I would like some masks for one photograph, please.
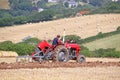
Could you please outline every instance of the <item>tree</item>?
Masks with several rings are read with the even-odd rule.
[[[37,5],[38,7],[43,8],[47,8],[46,3],[49,1],[47,0],[42,0],[38,2]]]
[[[102,6],[102,3],[105,1],[101,0],[90,0],[90,4],[94,5],[95,6]]]
[[[27,22],[27,18],[24,16],[17,16],[19,17],[15,17],[14,20],[14,24],[23,24]]]
[[[11,8],[16,10],[17,8],[18,3],[19,5],[19,0],[9,0]]]
[[[107,7],[107,10],[112,11],[112,12],[116,10],[119,10],[120,8],[119,4],[120,6],[120,4],[115,2],[110,3]]]
[[[14,22],[13,23],[13,18],[10,14],[6,13],[4,15],[3,13],[3,18],[0,19],[0,26],[8,26],[13,24]]]
[[[67,1],[66,3],[65,1],[64,6],[68,8],[69,7],[69,3]]]
[[[81,38],[79,36],[75,35],[68,35],[64,37],[66,38],[64,39],[68,40],[72,41],[72,40],[76,42],[76,43],[80,43],[79,42]]]
[[[55,13],[53,12],[55,11],[50,10],[47,10],[43,11],[39,13],[35,13],[29,17],[33,20],[31,21],[34,22],[45,21],[52,20]]]
[[[13,8],[11,9],[18,10],[20,9],[21,10],[26,10],[31,11],[32,7],[32,3],[31,0],[9,0],[10,4],[10,6]]]
[[[26,10],[31,11],[32,11],[32,6],[31,2],[25,2],[23,3],[24,2],[20,3],[17,7],[19,8],[17,9],[28,11]]]

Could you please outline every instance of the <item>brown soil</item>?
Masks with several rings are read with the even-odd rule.
[[[36,62],[22,63],[21,62],[17,63],[8,63],[4,62],[0,63],[0,69],[13,69],[28,68],[32,69],[35,68],[61,68],[59,67],[68,68],[83,67],[105,67],[112,66],[116,66],[120,67],[120,62],[107,62],[97,61],[95,62],[90,62],[80,63],[74,62],[60,63],[47,62],[41,63]]]

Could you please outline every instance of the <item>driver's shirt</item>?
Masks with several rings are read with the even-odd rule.
[[[54,44],[54,46],[58,44],[58,38],[54,38],[52,44],[53,46]]]

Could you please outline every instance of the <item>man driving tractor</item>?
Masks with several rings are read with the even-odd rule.
[[[45,40],[39,43],[36,48],[34,54],[32,54],[32,59],[36,61],[39,61],[40,62],[44,60],[48,60],[48,61],[50,60],[58,62],[67,62],[69,60],[77,60],[75,61],[82,63],[80,62],[85,62],[85,58],[84,55],[79,54],[79,52],[81,49],[79,45],[75,43],[69,43],[65,42],[64,45],[60,39],[60,35],[57,35],[53,40],[52,45],[50,44],[46,41]]]
[[[52,45],[55,46],[61,43],[60,36],[61,35],[57,35],[56,38],[53,39]]]

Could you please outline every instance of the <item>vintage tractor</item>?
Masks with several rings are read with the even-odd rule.
[[[41,42],[37,45],[37,46],[35,50],[36,51],[32,53],[32,59],[36,61],[42,62],[43,61],[47,61],[51,60],[55,62],[67,62],[69,60],[75,60],[80,63],[87,61],[86,60],[84,56],[84,55],[79,54],[79,52],[81,49],[79,45],[75,43],[69,43],[59,44],[55,46],[53,46],[46,41],[45,40]]]

